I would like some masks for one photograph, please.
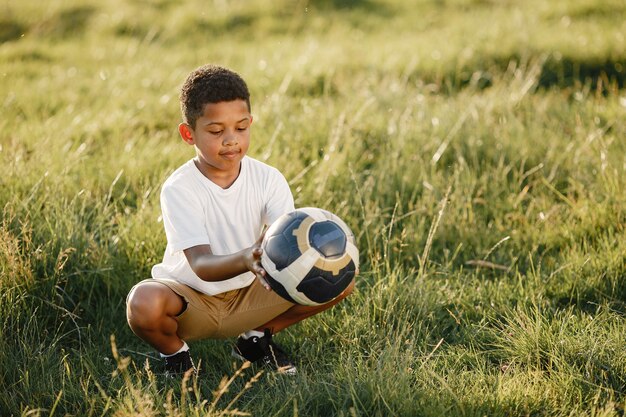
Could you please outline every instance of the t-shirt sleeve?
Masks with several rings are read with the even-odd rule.
[[[172,254],[197,245],[210,244],[209,238],[205,224],[204,217],[204,211],[199,200],[191,190],[173,186],[166,186],[162,189],[161,196],[161,205],[163,221],[169,249]]]
[[[271,225],[279,217],[284,214],[295,210],[294,201],[290,188],[286,179],[280,172],[276,171],[274,176],[272,178],[272,184],[269,188],[268,198],[265,207],[265,211],[263,220],[266,225]]]

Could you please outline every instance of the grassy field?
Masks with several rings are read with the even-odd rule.
[[[189,1],[159,0],[52,0],[3,0],[0,11],[0,416],[213,416],[246,413],[259,416],[622,416],[626,406],[626,6],[622,0],[412,0]],[[190,345],[207,373],[196,381],[172,382],[159,378],[157,354],[133,335],[125,323],[124,300],[130,286],[149,275],[151,266],[160,260],[165,246],[158,197],[162,181],[194,152],[177,138],[179,88],[188,72],[207,62],[223,64],[241,73],[251,88],[255,123],[250,154],[279,168],[289,180],[297,206],[320,206],[341,215],[357,234],[363,267],[354,295],[339,307],[292,327],[276,338],[300,359],[298,377],[284,378],[234,364],[226,341],[201,341]]]

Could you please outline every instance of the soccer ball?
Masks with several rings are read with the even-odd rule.
[[[282,216],[273,223],[266,232],[262,244],[263,251],[261,261],[263,267],[267,273],[266,279],[274,291],[284,298],[294,303],[304,305],[321,305],[334,299],[348,286],[354,277],[359,265],[359,254],[352,231],[339,217],[325,210],[317,208],[301,208]]]

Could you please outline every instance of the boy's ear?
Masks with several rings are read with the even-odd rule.
[[[188,144],[193,145],[194,141],[191,128],[188,124],[184,123],[180,123],[178,127],[179,133],[183,141],[187,143]]]

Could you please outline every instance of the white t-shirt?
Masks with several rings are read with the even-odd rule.
[[[259,237],[264,225],[271,225],[280,215],[294,210],[294,200],[286,180],[278,170],[246,155],[242,160],[240,174],[233,184],[227,189],[222,188],[204,176],[191,160],[180,167],[165,181],[161,193],[161,205],[163,222],[167,238],[167,244],[163,261],[152,268],[152,277],[174,279],[208,295],[213,295],[250,285],[254,279],[254,274],[249,271],[227,280],[211,282],[201,280],[192,270],[182,250],[199,245],[210,245],[212,253],[216,255],[225,255],[237,252],[253,245]]]

